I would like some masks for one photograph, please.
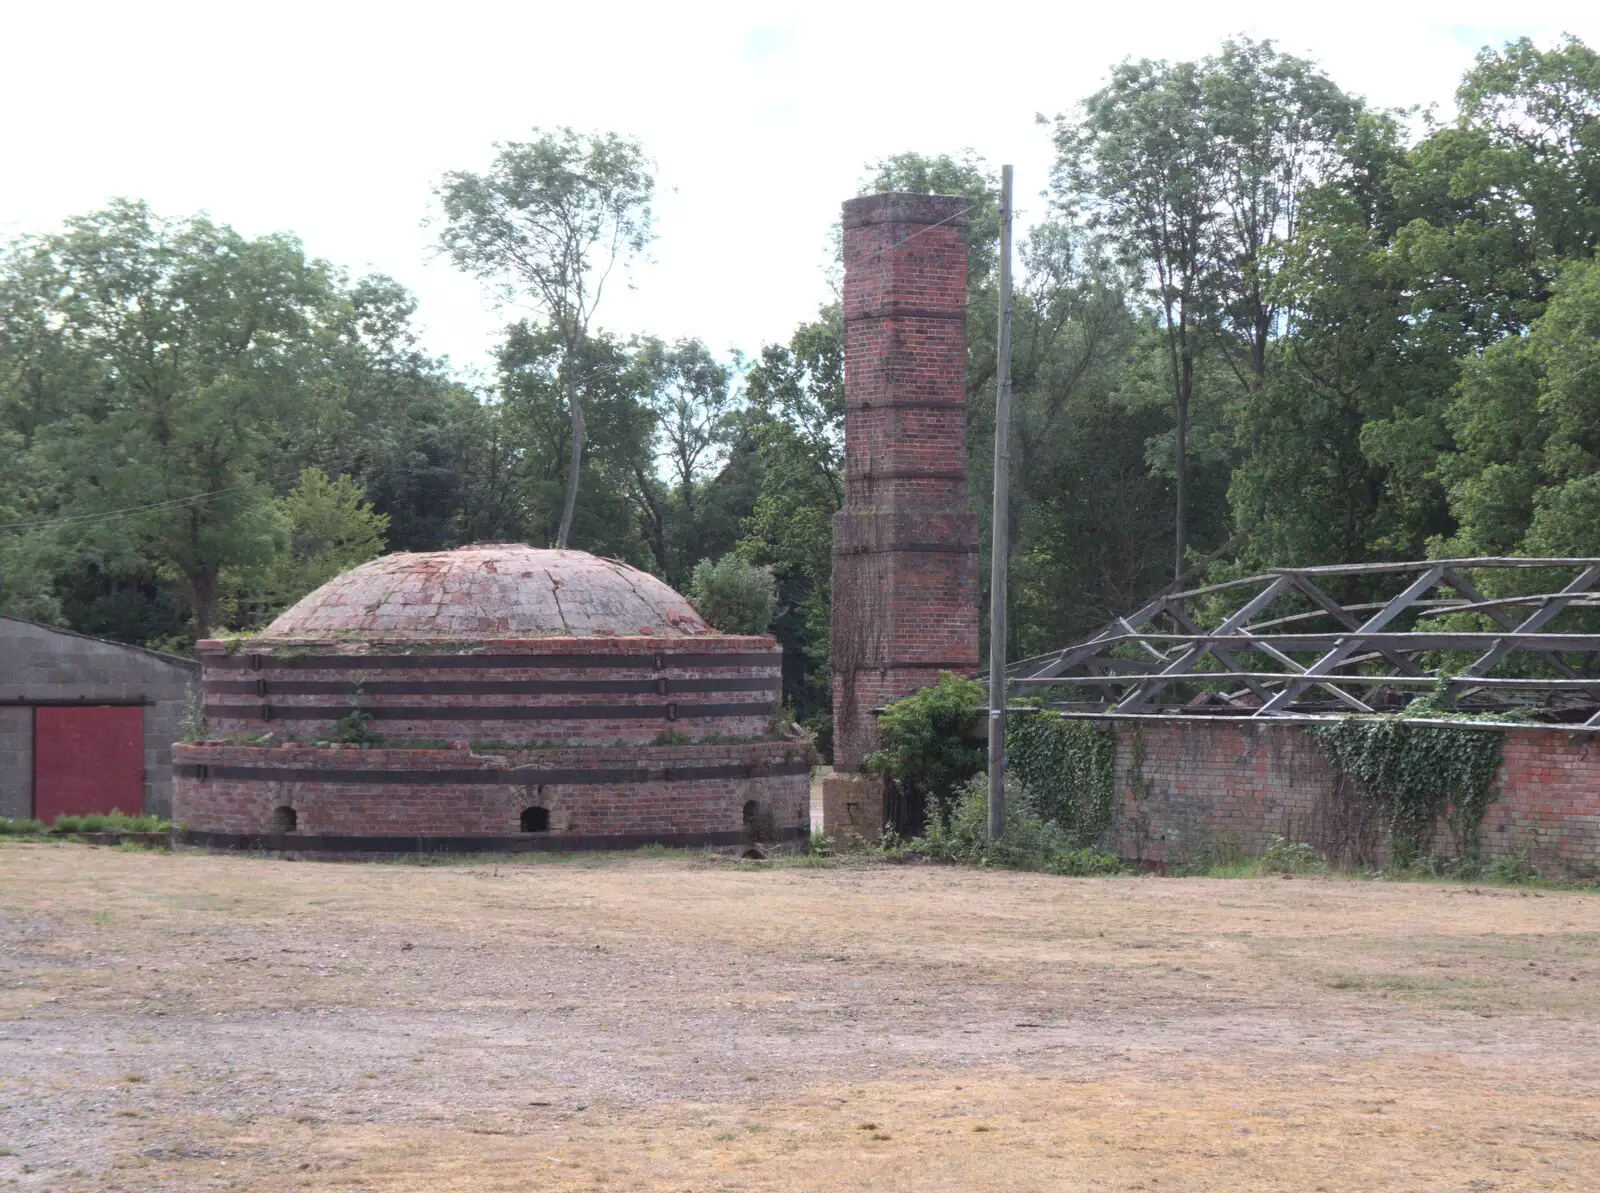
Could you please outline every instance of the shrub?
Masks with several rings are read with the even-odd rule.
[[[946,813],[932,812],[924,834],[898,847],[899,851],[973,864],[1075,875],[1116,873],[1122,869],[1119,861],[1112,855],[1075,847],[1060,828],[1042,817],[1023,792],[1006,801],[1005,833],[998,843],[989,839],[986,780],[974,777],[958,790]]]
[[[976,730],[984,697],[983,684],[942,671],[940,681],[888,706],[878,720],[882,748],[865,758],[866,769],[914,791],[926,801],[930,821],[948,816],[956,788],[984,768],[986,749],[970,740]]]
[[[1303,842],[1289,843],[1281,836],[1274,836],[1258,861],[1257,870],[1262,873],[1302,874],[1323,872],[1326,868],[1326,862],[1313,846]]]
[[[833,856],[835,851],[833,838],[820,832],[813,831],[806,842],[803,851],[806,855],[820,858]]]
[[[372,725],[372,716],[366,711],[371,702],[364,690],[364,679],[358,676],[353,683],[348,712],[335,723],[331,732],[331,740],[336,743],[363,746],[373,746],[381,740]]]
[[[715,561],[703,560],[695,566],[691,577],[689,599],[705,621],[714,628],[725,633],[738,634],[765,633],[777,611],[776,585],[770,568],[752,564],[731,553]]]
[[[130,816],[117,811],[104,814],[61,815],[49,826],[36,819],[18,818],[0,818],[0,836],[14,836],[52,834],[68,835],[86,833],[157,833],[170,831],[172,826],[170,821],[151,815]]]

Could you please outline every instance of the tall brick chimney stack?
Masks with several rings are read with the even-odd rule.
[[[824,831],[875,837],[883,826],[882,785],[860,774],[862,759],[878,745],[874,709],[937,681],[939,670],[974,671],[979,667],[977,518],[967,505],[965,450],[967,199],[887,192],[850,200],[843,204],[846,498],[834,522],[831,656],[836,775],[824,787]]]

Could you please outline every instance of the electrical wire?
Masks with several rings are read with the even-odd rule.
[[[9,524],[0,524],[0,531],[23,531],[59,527],[74,527],[157,510],[168,509],[211,500],[226,494],[242,491],[254,487],[251,483],[163,501],[86,514],[66,515],[61,517],[37,519]],[[298,477],[268,483],[268,487],[274,489],[282,488]]]
[[[860,265],[901,247],[920,236],[969,213],[973,205],[969,202],[959,210],[935,222],[922,227],[892,244],[849,262],[852,265]]]

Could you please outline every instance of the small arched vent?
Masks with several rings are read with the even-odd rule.
[[[273,812],[274,831],[278,833],[287,833],[296,831],[297,825],[297,812],[292,806],[278,806]]]
[[[550,823],[550,814],[548,809],[537,806],[531,806],[523,810],[520,820],[521,831],[531,833],[549,831]]]

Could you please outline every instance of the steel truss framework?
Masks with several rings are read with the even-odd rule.
[[[1576,728],[1600,730],[1600,632],[1600,579],[1600,558],[1558,559],[1476,558],[1278,569],[1250,578],[1162,595],[1076,646],[1014,663],[1007,669],[1010,697],[1032,696],[1061,711],[1160,714],[1203,713],[1267,718],[1345,712],[1395,712],[1429,691],[1464,711],[1490,712],[1535,706]],[[1338,600],[1333,593],[1361,593],[1360,600]]]

